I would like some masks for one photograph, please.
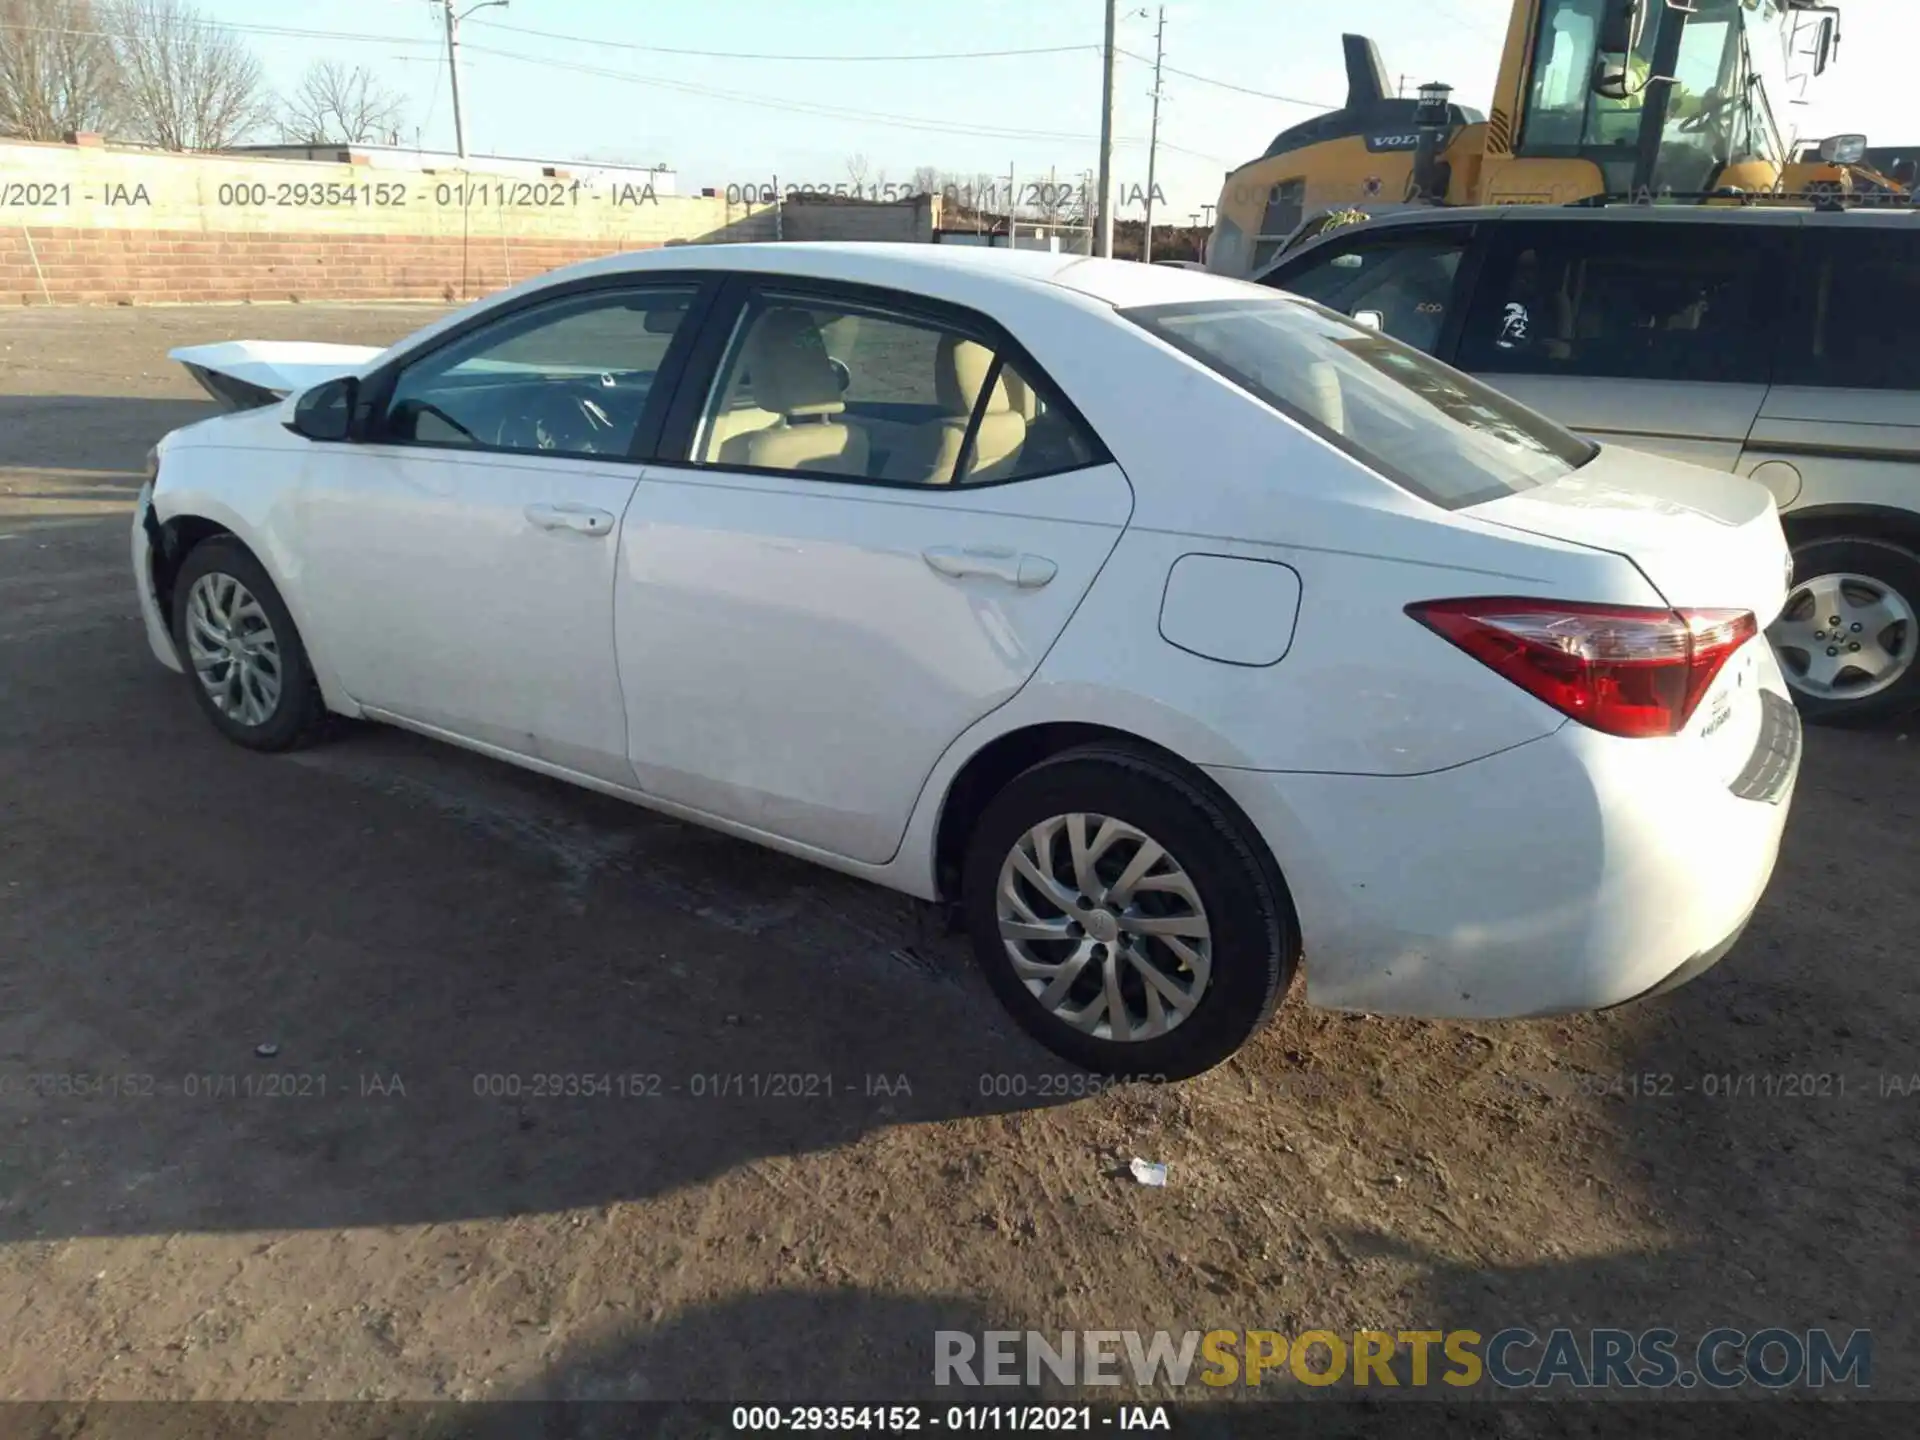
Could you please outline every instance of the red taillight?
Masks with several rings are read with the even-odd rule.
[[[1671,736],[1682,731],[1727,658],[1758,633],[1754,614],[1732,609],[1656,609],[1505,597],[1428,601],[1406,606],[1409,615],[1539,699],[1590,727],[1612,735],[1636,738]]]

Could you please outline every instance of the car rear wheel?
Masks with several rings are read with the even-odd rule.
[[[1291,913],[1278,878],[1240,822],[1212,794],[1149,753],[1100,745],[1064,752],[1018,775],[987,806],[972,834],[963,874],[962,909],[977,958],[996,993],[1022,1027],[1059,1055],[1090,1070],[1121,1077],[1183,1079],[1227,1060],[1268,1019],[1291,977],[1295,952]]]
[[[1920,704],[1920,556],[1905,548],[1883,541],[1844,536],[1812,540],[1794,548],[1795,582],[1784,611],[1768,633],[1800,709],[1809,721],[1832,724],[1871,723],[1906,714]]]
[[[187,555],[174,581],[174,639],[197,702],[217,730],[235,743],[261,751],[288,750],[313,741],[321,731],[327,713],[296,627],[264,567],[237,539],[225,535],[207,538]]]

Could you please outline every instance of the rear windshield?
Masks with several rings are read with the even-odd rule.
[[[1407,490],[1443,508],[1460,509],[1550,482],[1588,462],[1598,447],[1414,349],[1318,306],[1277,295],[1133,308],[1120,313],[1311,430]]]

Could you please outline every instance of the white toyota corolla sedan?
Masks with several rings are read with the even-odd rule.
[[[1513,1017],[1607,1007],[1675,987],[1721,958],[1745,926],[1773,869],[1801,753],[1798,720],[1762,631],[1784,605],[1789,557],[1769,493],[1746,480],[1589,442],[1388,338],[1285,294],[1172,267],[938,246],[780,245],[673,248],[576,264],[469,306],[382,353],[240,343],[175,353],[238,409],[166,436],[133,525],[133,560],[150,642],[224,736],[261,751],[309,743],[335,714],[399,725],[955,907],[989,980],[1020,1023],[1061,1056],[1105,1073],[1185,1077],[1227,1058],[1261,1025],[1302,965],[1311,1004],[1408,1016]]]

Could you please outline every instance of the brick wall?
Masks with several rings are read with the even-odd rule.
[[[136,151],[85,143],[59,145],[0,142],[0,304],[407,298],[465,300],[562,264],[602,254],[676,244],[775,239],[777,219],[772,208],[711,197],[650,196],[644,189],[556,172],[537,181],[473,171],[398,172],[351,164]]]
[[[0,232],[0,303],[172,303],[177,302],[390,299],[456,300],[480,295],[546,270],[611,251],[658,248],[657,240],[611,245],[591,240],[498,236],[479,243],[456,236],[362,235],[347,237],[324,232],[252,233],[243,231],[125,230],[25,227]]]

